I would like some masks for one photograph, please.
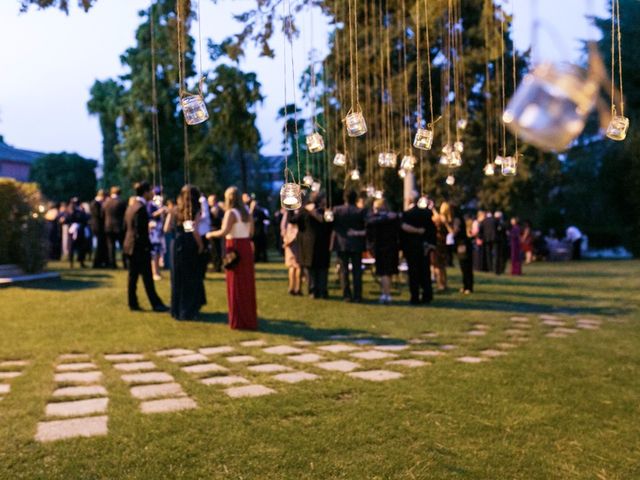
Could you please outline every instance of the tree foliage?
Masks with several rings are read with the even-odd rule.
[[[30,180],[38,184],[43,194],[49,199],[55,201],[67,201],[72,197],[77,197],[82,201],[87,201],[94,197],[97,186],[95,170],[97,161],[86,159],[77,154],[62,152],[64,153],[44,155],[35,161],[30,171]]]

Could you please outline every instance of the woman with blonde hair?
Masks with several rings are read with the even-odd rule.
[[[242,201],[241,194],[236,186],[231,186],[225,192],[225,213],[220,230],[211,231],[206,235],[208,239],[225,237],[226,241],[226,274],[229,326],[233,329],[257,330],[257,310],[253,246],[251,239],[254,230],[253,219]],[[235,261],[230,259],[235,256]]]

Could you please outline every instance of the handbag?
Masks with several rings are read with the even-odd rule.
[[[236,244],[234,240],[234,245],[232,249],[228,249],[222,260],[223,267],[227,270],[231,270],[236,267],[240,260],[240,256],[236,249]]]

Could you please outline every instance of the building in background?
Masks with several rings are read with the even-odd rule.
[[[0,177],[8,177],[20,181],[29,181],[31,166],[37,159],[44,155],[43,153],[19,149],[10,146],[4,142],[4,137],[0,135]]]

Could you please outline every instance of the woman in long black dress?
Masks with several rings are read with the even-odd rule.
[[[199,217],[200,205],[199,201],[200,193],[196,187],[185,184],[179,195],[175,211],[175,236],[171,249],[171,316],[178,320],[192,320],[197,316],[202,305],[206,304],[204,286],[200,256],[204,249],[202,240],[198,233],[197,222]]]
[[[466,295],[473,293],[474,278],[473,269],[472,241],[468,235],[465,222],[462,215],[454,215],[453,229],[456,251],[458,257],[463,280],[463,287],[460,292]]]
[[[385,199],[378,199],[374,201],[372,213],[366,218],[367,228],[373,244],[373,251],[376,263],[376,276],[380,277],[381,289],[381,294],[379,302],[385,304],[391,304],[391,276],[398,274],[398,267],[399,245],[400,221],[398,215],[393,212],[389,212]]]

